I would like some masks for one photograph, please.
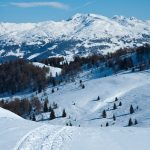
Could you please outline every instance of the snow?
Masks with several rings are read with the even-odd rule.
[[[4,109],[0,107],[0,119],[3,118],[16,119],[23,119],[17,115],[14,114],[9,111]]]
[[[133,17],[128,18],[123,16],[115,16],[112,18],[108,18],[100,15],[92,14],[76,14],[70,19],[66,21],[54,22],[56,21],[50,21],[35,23],[23,23],[19,24],[13,23],[0,23],[0,41],[6,45],[20,45],[24,43],[28,45],[38,45],[39,47],[44,44],[54,42],[51,46],[46,49],[44,48],[38,52],[31,52],[31,55],[28,54],[28,59],[31,59],[41,55],[38,54],[49,50],[49,52],[53,50],[56,55],[64,55],[69,49],[71,57],[79,51],[83,51],[78,48],[82,48],[100,47],[97,51],[106,54],[108,52],[112,52],[125,47],[132,47],[137,44],[143,45],[145,42],[149,43],[149,38],[144,38],[143,35],[150,36],[150,25],[149,21],[139,20]],[[72,48],[68,47],[67,50],[61,48],[60,51],[56,47],[63,41],[70,41],[68,40],[75,41],[81,41],[81,46],[76,45]],[[24,51],[19,47],[20,50],[17,55],[22,57],[26,55],[25,51]],[[7,55],[16,55],[11,50]],[[100,48],[104,45],[109,46],[108,48]],[[87,49],[87,51],[83,53],[86,55],[90,53]],[[137,42],[136,40],[141,40],[141,42]],[[105,40],[110,38],[110,41]],[[89,42],[89,45],[85,44]],[[69,56],[64,56],[67,57]]]
[[[51,87],[48,87],[46,91],[37,95],[40,98],[48,97],[50,103],[55,102],[58,104],[58,109],[54,110],[58,118],[40,122],[34,122],[25,120],[9,111],[0,108],[0,146],[5,150],[60,150],[97,150],[101,149],[106,150],[145,150],[149,150],[150,132],[150,122],[149,118],[150,114],[150,99],[149,101],[150,93],[149,89],[150,83],[150,70],[131,73],[130,71],[122,72],[118,74],[103,78],[89,79],[87,71],[80,74],[80,78],[75,80],[76,82],[65,84],[58,86],[59,90],[52,94],[51,91]],[[138,124],[131,127],[127,127],[127,124],[130,117],[138,120]],[[106,109],[107,113],[107,118],[103,119],[100,116],[103,109]],[[129,114],[129,108],[131,103],[135,109],[135,114]],[[60,118],[60,116],[64,107],[68,116],[64,118]],[[79,82],[79,79],[82,79],[86,89],[81,89]],[[114,103],[118,106],[116,110],[111,110]],[[70,122],[74,125],[71,127],[64,125]],[[49,112],[43,114],[43,118],[49,116]],[[116,116],[116,121],[111,120],[114,113]],[[26,97],[33,96],[34,92],[30,95],[22,95]],[[114,102],[116,96],[118,97],[119,101]],[[121,101],[123,105],[119,107],[118,104]],[[109,123],[109,127],[105,127],[107,121]],[[100,96],[100,101],[96,100],[98,96]],[[137,111],[136,106],[140,106]],[[40,119],[40,115],[35,117]],[[40,63],[36,65],[42,66]],[[80,125],[82,127],[76,127]]]
[[[139,150],[143,149],[145,150],[149,150],[150,128],[116,128],[112,127],[106,128],[90,128],[74,127],[58,126],[54,126],[46,124],[39,123],[28,121],[23,120],[25,119],[19,119],[10,120],[7,118],[0,118],[0,129],[1,127],[0,136],[0,147],[6,150],[49,150],[84,150],[82,149],[91,150],[97,150],[101,149],[105,150],[109,150],[113,149],[118,150]],[[1,112],[6,112],[2,108]]]
[[[138,119],[139,124],[135,126],[146,126],[150,127],[149,117],[150,113],[149,109],[150,105],[149,96],[150,98],[150,92],[148,87],[150,86],[150,74],[149,70],[144,72],[137,72],[135,73],[127,72],[116,75],[98,79],[86,80],[84,81],[85,89],[82,89],[78,81],[64,85],[59,86],[58,92],[55,88],[55,93],[51,94],[51,88],[48,88],[45,92],[46,97],[48,97],[50,105],[54,102],[58,104],[58,109],[55,110],[56,116],[60,116],[64,107],[67,113],[67,118],[58,118],[54,120],[48,122],[55,125],[64,125],[67,123],[72,122],[73,125],[78,126],[93,127],[102,125],[105,126],[107,121],[112,126],[126,126],[130,117],[134,120],[134,119]],[[139,109],[134,114],[130,115],[129,110],[131,103],[135,109],[139,105]],[[108,117],[107,119],[101,119],[101,112],[106,108]],[[114,113],[118,119],[114,122],[112,118]],[[118,109],[112,110],[114,103],[116,103]],[[123,105],[119,108],[118,105],[121,100]],[[96,102],[97,96],[100,96],[100,100]],[[115,97],[118,97],[118,102],[115,102]],[[49,113],[43,115],[45,119]],[[38,96],[44,99],[43,94]],[[41,118],[41,115],[37,117]]]
[[[127,126],[129,118],[132,118],[133,122],[136,118],[139,123],[135,127],[150,127],[150,122],[149,118],[150,112],[149,108],[150,106],[150,99],[149,101],[150,93],[149,89],[150,83],[150,70],[145,71],[141,72],[136,72],[132,73],[131,71],[123,72],[119,74],[106,77],[96,78],[104,74],[99,72],[102,70],[97,69],[99,70],[95,70],[96,76],[92,77],[90,73],[88,73],[92,71],[81,73],[79,79],[77,78],[75,82],[68,83],[55,87],[53,87],[55,91],[54,93],[51,92],[52,88],[51,86],[46,89],[41,93],[36,94],[36,92],[32,93],[23,94],[15,95],[12,97],[0,97],[6,100],[18,98],[24,98],[26,97],[30,99],[34,96],[38,96],[40,99],[45,100],[48,96],[49,104],[50,106],[54,102],[58,104],[58,108],[54,110],[58,118],[50,121],[48,120],[43,122],[48,123],[55,125],[64,125],[71,122],[74,126],[89,127],[96,127],[105,126],[107,121],[110,126],[116,126],[122,127]],[[49,112],[36,116],[37,120],[45,119],[49,119]],[[129,110],[131,103],[135,110],[135,114],[129,114]],[[60,117],[63,109],[65,109],[68,117],[62,118]],[[107,112],[107,118],[101,118],[101,115],[104,108]],[[82,89],[79,83],[80,78],[85,86],[85,89]],[[114,103],[116,103],[117,107],[117,110],[112,110]],[[116,117],[116,121],[112,120],[113,113]],[[101,97],[99,101],[97,101],[97,96]],[[118,97],[118,101],[114,102],[116,97]],[[122,106],[118,106],[120,102],[122,102]],[[137,110],[137,106],[140,108]]]
[[[29,60],[30,60],[40,55],[40,53],[36,53],[34,54],[29,56],[28,59]]]
[[[43,68],[44,67],[49,68],[49,76],[51,73],[52,77],[55,77],[57,73],[58,76],[61,72],[61,68],[49,66],[42,63],[37,62],[33,62],[33,65]]]

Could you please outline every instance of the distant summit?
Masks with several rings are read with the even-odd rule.
[[[72,59],[74,55],[86,56],[92,53],[101,53],[105,54],[108,52],[113,52],[121,48],[128,47],[134,47],[142,45],[146,43],[150,43],[150,21],[145,21],[139,20],[133,17],[115,16],[111,18],[106,17],[101,15],[91,14],[80,14],[78,13],[69,19],[58,22],[53,21],[49,21],[36,23],[0,23],[0,61],[17,58],[16,57],[28,59],[36,59],[38,60],[54,56],[63,56],[67,59]]]

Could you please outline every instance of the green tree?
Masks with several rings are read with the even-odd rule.
[[[128,124],[128,126],[132,126],[133,124],[132,119],[130,117]]]
[[[50,115],[50,120],[52,120],[56,118],[54,110],[52,108]]]
[[[63,109],[62,116],[62,117],[66,117],[67,115],[65,111],[65,109]]]
[[[102,113],[102,118],[106,118],[107,116],[106,111],[104,109]]]
[[[132,105],[130,107],[130,114],[133,114],[134,113],[134,109]]]

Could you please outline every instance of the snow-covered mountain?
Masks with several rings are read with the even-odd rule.
[[[128,18],[121,16],[116,16],[109,18],[100,15],[90,14],[77,14],[69,19],[65,21],[64,20],[59,22],[50,21],[37,23],[22,23],[18,24],[14,23],[0,23],[0,59],[12,58],[12,56],[30,59],[30,60],[35,58],[38,59],[46,58],[52,56],[64,56],[68,59],[72,58],[76,54],[84,56],[88,55],[91,53],[103,53],[112,52],[119,49],[125,47],[132,47],[141,45],[144,43],[150,43],[150,21],[145,21],[139,20],[133,17]]]

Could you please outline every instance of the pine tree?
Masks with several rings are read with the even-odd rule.
[[[36,121],[35,113],[34,115],[33,113],[32,121]]]
[[[120,106],[122,106],[122,102],[120,100],[119,105]]]
[[[130,117],[128,124],[128,126],[132,126],[133,124],[132,119]]]
[[[52,89],[52,93],[54,93],[55,92],[53,87]]]
[[[44,106],[43,110],[44,112],[48,112],[48,108],[47,104],[48,106],[48,101],[46,99],[44,102]]]
[[[135,119],[134,125],[138,124],[138,121]]]
[[[55,113],[53,109],[52,108],[50,115],[50,120],[52,120],[56,118],[55,115]]]
[[[117,109],[117,107],[115,103],[114,104],[113,108],[114,110]]]
[[[97,100],[100,100],[100,97],[98,96]]]
[[[108,121],[106,124],[106,127],[110,126],[109,125]]]
[[[82,84],[82,80],[80,80],[80,84]]]
[[[47,111],[51,112],[52,110],[51,104],[49,107],[49,110]]]
[[[57,103],[53,102],[53,109],[57,109],[58,107]]]
[[[86,88],[85,87],[84,83],[82,86],[82,89]]]
[[[133,114],[134,113],[134,109],[132,105],[130,107],[130,114]]]
[[[116,117],[117,116],[113,115],[113,120],[116,121]]]
[[[118,101],[118,98],[116,96],[115,101]]]
[[[71,121],[69,125],[72,126],[72,125]]]
[[[102,118],[106,118],[107,116],[106,111],[104,109],[102,113]]]
[[[62,116],[62,117],[66,117],[67,115],[65,111],[65,109],[63,109]]]

